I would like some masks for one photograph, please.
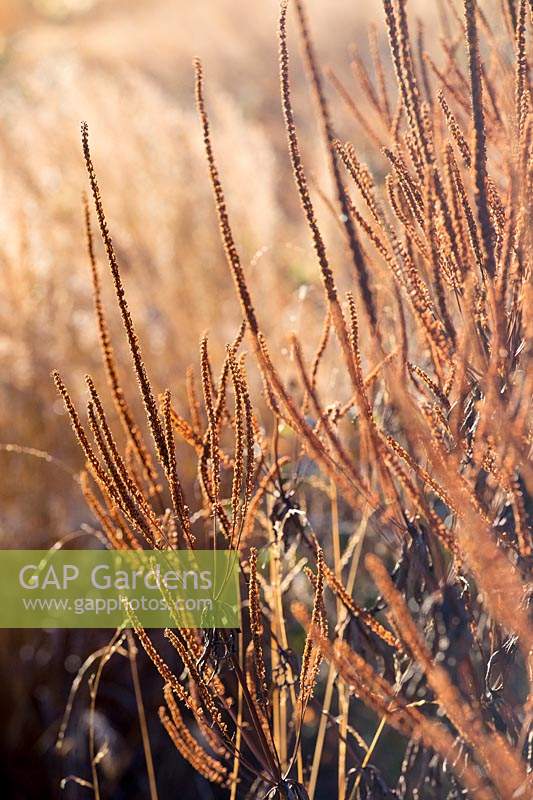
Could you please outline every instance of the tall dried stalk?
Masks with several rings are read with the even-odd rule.
[[[423,24],[412,41],[405,0],[383,0],[398,100],[396,113],[375,30],[370,40],[375,82],[358,50],[352,65],[363,92],[355,98],[335,74],[332,81],[377,150],[367,163],[385,165],[376,176],[361,160],[357,146],[337,138],[302,0],[295,0],[298,25],[345,234],[368,326],[361,325],[353,291],[347,291],[345,309],[309,189],[293,109],[287,30],[287,1],[282,0],[278,30],[281,101],[292,173],[318,264],[325,302],[316,314],[310,335],[291,335],[291,362],[277,369],[268,344],[273,315],[266,298],[256,310],[237,245],[214,152],[200,61],[195,61],[197,107],[223,247],[244,319],[217,372],[206,334],[200,344],[201,396],[190,369],[185,380],[188,411],[173,407],[169,388],[156,400],[139,345],[102,204],[84,124],[82,144],[99,225],[153,445],[152,454],[126,400],[105,313],[87,202],[85,218],[97,324],[110,391],[126,442],[117,436],[94,381],[88,376],[87,428],[61,376],[53,374],[86,462],[79,485],[110,546],[117,548],[223,546],[231,549],[240,566],[244,613],[242,631],[170,629],[164,632],[175,661],[165,660],[133,614],[131,625],[164,685],[160,720],[180,755],[203,777],[240,797],[303,798],[320,796],[328,737],[338,740],[336,781],[339,797],[366,798],[383,789],[391,797],[507,799],[531,794],[526,742],[531,728],[531,492],[528,359],[531,328],[527,315],[531,266],[529,232],[532,140],[526,2],[504,3],[512,29],[515,65],[507,65],[494,22],[471,0],[464,1],[464,23],[451,4],[443,29],[443,68],[433,46],[425,53]],[[377,746],[389,725],[408,740],[403,765],[390,788],[377,773],[384,760]],[[188,509],[178,462],[178,438],[197,461],[196,510]],[[245,328],[264,386],[261,401],[243,347]],[[373,725],[363,730],[352,693],[377,717]],[[292,649],[296,635],[288,609],[305,628],[299,659]],[[482,63],[483,37],[499,52],[492,63]],[[459,52],[466,42],[469,76],[463,73]],[[357,193],[342,183],[341,162]],[[364,255],[360,238],[369,240],[373,258]],[[323,657],[330,663],[326,681],[320,676]],[[511,128],[518,132],[513,147],[504,138]],[[373,603],[368,572],[380,591]],[[359,569],[363,540],[370,554]],[[474,141],[466,135],[470,115]]]

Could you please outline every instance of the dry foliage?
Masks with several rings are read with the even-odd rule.
[[[278,21],[281,103],[293,175],[324,288],[323,319],[305,342],[292,335],[290,370],[269,345],[263,308],[246,273],[216,157],[216,133],[209,120],[209,82],[195,61],[197,108],[222,241],[244,321],[216,369],[206,334],[201,341],[198,379],[192,367],[183,378],[189,408],[178,407],[168,389],[159,395],[143,358],[91,158],[87,124],[82,127],[83,150],[97,220],[145,414],[142,423],[126,391],[107,320],[87,201],[85,217],[97,322],[114,416],[105,408],[100,389],[89,376],[86,424],[59,373],[54,376],[87,464],[80,480],[86,499],[110,545],[115,548],[220,547],[237,551],[242,568],[243,631],[168,630],[179,668],[171,668],[139,625],[136,636],[161,676],[164,701],[159,717],[180,754],[206,779],[227,789],[231,797],[318,798],[326,740],[334,750],[339,798],[527,798],[533,791],[531,772],[533,638],[529,610],[532,556],[529,404],[532,392],[530,255],[533,125],[527,52],[531,23],[527,1],[506,2],[492,16],[466,0],[461,15],[453,4],[442,3],[444,59],[424,45],[430,34],[421,23],[413,34],[405,0],[383,0],[391,60],[385,62],[374,27],[370,33],[371,68],[357,51],[352,66],[359,85],[354,95],[334,73],[322,74],[302,0],[294,0],[293,18],[284,0]],[[308,179],[293,106],[287,27],[295,21],[332,180],[332,190]],[[374,153],[370,168],[356,145],[338,136],[326,93],[327,78],[355,119],[358,135]],[[375,749],[387,725],[406,738],[400,774],[392,775]],[[342,263],[332,257],[318,217],[323,210],[333,214],[343,239]],[[377,719],[373,740],[359,725],[364,703]],[[195,495],[181,476],[191,459],[196,465]],[[93,757],[91,789],[99,798],[98,757]],[[333,395],[327,374],[342,373]],[[299,648],[295,619],[306,629]]]

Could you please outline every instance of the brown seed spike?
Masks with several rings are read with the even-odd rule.
[[[469,145],[464,137],[457,121],[447,103],[442,90],[438,94],[438,99],[446,119],[448,127],[457,146],[461,154],[464,163],[469,169],[471,165],[471,154]]]
[[[216,208],[226,256],[238,293],[244,316],[253,334],[257,335],[259,330],[254,309],[230,225],[224,193],[217,168],[210,136],[210,126],[205,104],[203,86],[203,71],[200,59],[195,59],[194,64],[196,79],[195,86],[197,107],[202,127],[205,151],[215,199]]]
[[[207,336],[204,335],[201,341],[201,375],[204,400],[208,421],[208,433],[209,455],[211,462],[211,473],[210,482],[212,487],[213,501],[213,512],[215,516],[219,514],[220,510],[220,468],[219,427],[215,411],[213,399],[213,394],[207,342]]]
[[[342,219],[359,284],[361,295],[374,335],[378,335],[377,320],[377,314],[371,289],[367,265],[363,255],[355,227],[349,213],[349,207],[346,192],[343,185],[336,151],[334,147],[335,136],[318,66],[306,18],[302,0],[295,0],[295,4],[304,54],[307,67],[321,122],[322,131],[327,147],[330,167],[333,178]]]
[[[167,478],[170,490],[174,512],[181,525],[188,547],[192,548],[194,544],[194,537],[191,532],[189,513],[188,508],[184,501],[183,492],[181,484],[178,475],[171,409],[171,395],[169,390],[166,390],[163,399],[163,416],[165,439],[167,447],[168,461]],[[179,547],[179,536],[178,538],[178,549]]]
[[[476,191],[475,195],[478,217],[483,245],[484,267],[489,276],[493,279],[496,269],[494,250],[494,233],[490,216],[487,192],[487,171],[486,128],[483,107],[483,94],[476,15],[476,0],[464,0],[471,89],[472,111],[474,130],[474,159]]]
[[[261,619],[262,618],[257,571],[257,552],[256,548],[251,548],[250,552],[249,571],[249,605],[250,625],[253,647],[253,659],[255,675],[255,680],[258,698],[263,711],[266,715],[268,708],[268,694],[266,670],[263,651],[262,642],[263,627]]]
[[[310,623],[305,641],[300,672],[300,688],[299,701],[304,709],[312,697],[321,661],[321,654],[315,645],[313,637],[313,630],[317,627],[322,630],[326,620],[322,618],[325,563],[322,549],[317,546],[317,574],[314,583],[315,591]]]
[[[280,73],[282,100],[282,105],[285,119],[289,148],[294,175],[301,202],[313,239],[314,246],[319,262],[322,276],[327,296],[330,302],[335,302],[337,298],[337,293],[332,272],[327,257],[324,242],[318,227],[313,206],[309,192],[301,158],[291,101],[289,75],[289,59],[287,43],[286,20],[288,0],[282,0],[279,25],[280,59]]]
[[[401,2],[396,10],[392,0],[383,0],[385,13],[389,36],[389,41],[398,84],[411,133],[416,142],[416,150],[426,163],[429,159],[426,138],[424,134],[420,110],[419,93],[413,68],[405,10]],[[422,165],[418,157],[415,164],[420,179],[423,179]]]
[[[164,466],[168,468],[166,446],[164,434],[158,412],[156,403],[148,377],[126,298],[112,241],[107,225],[95,172],[90,154],[88,125],[84,121],[81,127],[83,152],[97,214],[101,234],[105,247],[115,287],[116,294],[134,365],[151,432],[154,440],[158,456]]]
[[[160,489],[157,472],[153,466],[152,459],[144,442],[142,434],[134,419],[122,388],[101,295],[101,286],[95,254],[90,214],[87,196],[83,192],[83,200],[87,247],[93,283],[93,298],[99,333],[100,342],[108,380],[115,406],[125,432],[132,443],[136,455],[143,469],[144,476],[148,482],[151,494],[160,496]]]
[[[114,503],[119,506],[121,505],[119,496],[113,483],[102,466],[90,444],[76,409],[68,391],[62,379],[57,371],[53,371],[52,375],[55,385],[62,398],[70,418],[71,424],[92,473],[95,479],[104,493],[108,493],[112,498]]]
[[[314,247],[318,260],[327,300],[331,311],[333,323],[355,389],[357,382],[351,356],[346,326],[338,298],[338,294],[333,275],[328,259],[325,245],[316,220],[314,209],[310,195],[301,157],[291,101],[289,74],[289,57],[287,43],[286,19],[288,1],[282,0],[279,22],[279,41],[280,79],[281,97],[293,174],[303,210],[312,235]]]
[[[516,121],[519,138],[522,138],[530,105],[530,95],[528,65],[526,50],[526,0],[519,0],[518,14],[516,20],[516,29],[515,33],[516,51]]]

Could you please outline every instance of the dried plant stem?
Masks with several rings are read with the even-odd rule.
[[[100,343],[105,363],[108,381],[116,409],[126,434],[131,440],[137,457],[142,466],[144,475],[149,484],[151,494],[158,498],[159,506],[162,510],[161,488],[159,484],[157,472],[154,468],[150,454],[145,446],[141,432],[135,422],[122,388],[118,373],[114,351],[104,310],[101,293],[101,284],[95,254],[89,207],[87,197],[84,192],[83,199],[87,246],[93,283],[93,297],[99,332]]]
[[[329,264],[324,241],[320,232],[308,188],[300,152],[291,100],[289,73],[289,59],[287,41],[286,18],[288,1],[282,0],[279,22],[280,74],[282,105],[294,178],[302,206],[312,237],[314,247],[318,261],[327,301],[330,310],[333,323],[347,366],[350,377],[356,389],[356,379],[351,356],[346,326],[339,301],[333,273]]]
[[[149,736],[145,710],[137,664],[137,648],[132,633],[128,630],[126,634],[128,645],[128,654],[138,714],[149,785],[150,796],[151,800],[158,800],[158,796],[155,770]]]
[[[458,760],[454,754],[456,741],[441,724],[426,719],[420,712],[401,701],[394,689],[383,679],[379,677],[367,663],[344,643],[339,642],[335,648],[314,628],[314,636],[324,656],[343,676],[353,692],[371,708],[379,714],[387,717],[387,722],[404,735],[420,740],[427,746],[433,749],[453,766],[459,779],[477,800],[495,800],[495,794],[489,787],[485,786],[477,769],[463,760]]]
[[[376,308],[370,284],[368,269],[358,238],[356,230],[349,213],[347,197],[342,180],[337,156],[334,146],[335,135],[323,86],[319,67],[316,59],[302,0],[294,0],[304,56],[321,124],[322,133],[326,144],[330,169],[332,174],[342,221],[345,229],[348,243],[359,285],[362,300],[374,336],[379,337],[379,332]],[[287,101],[290,109],[290,98],[287,94]],[[288,131],[291,125],[287,121]],[[287,120],[287,111],[284,112]],[[302,194],[300,189],[300,198]]]
[[[490,278],[494,278],[496,270],[494,251],[494,231],[492,225],[487,194],[487,169],[486,128],[483,107],[483,96],[476,17],[476,0],[464,0],[467,39],[471,88],[472,113],[474,130],[474,162],[476,193],[475,197],[479,223],[483,245],[484,265],[486,271]]]
[[[111,237],[109,233],[96,177],[90,153],[88,127],[85,121],[82,125],[82,139],[83,151],[99,224],[101,234],[105,247],[115,287],[116,295],[128,341],[133,362],[149,424],[159,459],[164,466],[168,468],[165,439],[155,400],[142,356],[138,339],[135,330],[127,302]]]
[[[307,788],[309,800],[314,800],[323,751],[328,721],[328,716],[331,706],[333,698],[333,693],[337,672],[334,666],[330,662],[324,693],[324,698],[322,704],[320,720],[317,734],[310,775]]]
[[[519,759],[501,735],[484,731],[478,712],[464,701],[458,690],[451,682],[445,669],[433,661],[417,630],[401,595],[394,586],[382,562],[373,555],[368,555],[365,562],[388,605],[388,612],[398,633],[425,675],[436,696],[437,700],[463,738],[471,744],[478,759],[503,797],[509,796],[526,786],[527,777]],[[500,769],[500,759],[505,763],[505,769]]]

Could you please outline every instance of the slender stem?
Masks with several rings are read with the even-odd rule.
[[[321,764],[321,760],[329,712],[333,695],[333,689],[337,672],[330,662],[321,716],[314,752],[308,790],[309,800],[314,800],[314,798],[319,771]]]
[[[131,630],[127,630],[126,634],[128,643],[128,654],[139,720],[139,723],[143,745],[151,800],[158,800],[157,787],[153,760],[144,705],[139,677],[137,661],[137,655],[138,651]]]
[[[279,763],[276,763],[277,757],[277,752],[275,760],[271,749],[267,741],[253,700],[247,687],[246,680],[239,663],[235,656],[232,656],[232,663],[239,682],[242,688],[244,697],[252,718],[254,727],[267,763],[273,778],[280,777],[281,773]]]

